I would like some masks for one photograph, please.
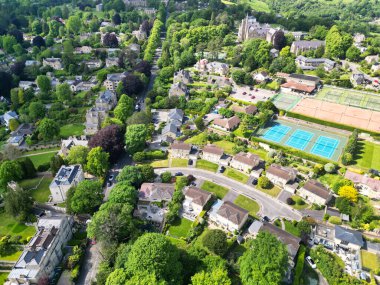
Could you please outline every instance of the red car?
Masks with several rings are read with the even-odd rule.
[[[251,99],[255,99],[255,96],[251,96]]]
[[[246,92],[241,93],[244,95],[245,95],[248,93]]]

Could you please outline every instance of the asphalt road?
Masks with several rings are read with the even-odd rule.
[[[291,220],[295,220],[299,221],[302,217],[301,213],[282,202],[276,199],[257,190],[255,190],[253,186],[246,185],[231,179],[220,174],[194,168],[161,168],[154,171],[159,174],[166,171],[170,171],[172,173],[181,172],[185,175],[192,175],[198,178],[211,181],[219,185],[224,186],[239,194],[243,194],[248,197],[253,199],[260,204],[260,210],[258,214],[262,216],[267,216],[272,219],[283,217]]]
[[[102,257],[99,251],[100,247],[99,243],[94,245],[89,245],[86,249],[85,257],[82,269],[76,285],[87,285],[92,284],[93,280],[94,282],[96,277],[98,266],[102,259]]]

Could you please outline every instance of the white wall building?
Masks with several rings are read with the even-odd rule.
[[[62,165],[50,185],[49,188],[54,202],[62,202],[66,200],[66,196],[67,192],[71,187],[75,187],[78,183],[84,180],[84,174],[81,165],[74,165],[66,166]]]

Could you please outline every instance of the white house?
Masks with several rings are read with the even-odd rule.
[[[188,187],[184,190],[184,194],[185,198],[183,202],[183,207],[185,211],[185,212],[189,212],[196,216],[200,214],[204,207],[211,198],[212,197],[211,193],[200,189],[196,187]]]
[[[211,212],[209,216],[210,220],[214,222],[223,228],[230,231],[239,231],[243,227],[246,222],[248,218],[248,211],[239,207],[231,202],[218,200],[212,207]]]
[[[230,118],[218,119],[218,118],[213,121],[213,125],[218,128],[225,131],[232,131],[236,129],[239,125],[240,124],[240,120],[239,117],[235,116],[234,116]]]
[[[5,124],[8,128],[9,124],[9,122],[12,118],[13,119],[17,120],[19,117],[15,111],[7,111],[7,112],[3,114],[5,115],[0,115],[0,120],[1,124]]]
[[[354,184],[355,186],[361,194],[375,199],[380,199],[380,180],[375,179],[370,177],[366,175],[363,175],[347,170],[345,174],[345,178],[351,180]]]
[[[36,226],[37,232],[25,247],[23,252],[13,267],[8,276],[8,280],[5,284],[11,285],[18,284],[37,284],[41,279],[46,277],[50,279],[54,276],[56,267],[61,263],[63,256],[62,250],[66,244],[72,237],[72,230],[74,222],[72,216],[60,215],[61,216],[56,215],[54,216],[48,215],[39,219]]]
[[[230,163],[230,166],[234,168],[244,172],[249,173],[251,172],[253,168],[257,167],[260,163],[260,157],[254,154],[250,153],[240,152],[233,157]]]
[[[59,170],[50,185],[49,188],[54,202],[62,202],[66,200],[66,196],[67,192],[70,188],[78,185],[78,183],[84,180],[84,174],[81,165],[73,165],[67,166],[63,165]]]
[[[62,70],[63,68],[62,60],[59,58],[47,58],[43,59],[43,66],[49,66],[53,68],[55,70]]]
[[[273,164],[267,169],[266,174],[266,176],[272,183],[283,187],[288,183],[294,182],[296,178],[297,172],[296,170],[290,167],[284,167],[280,165],[274,164]]]
[[[270,78],[267,72],[263,71],[259,72],[255,74],[254,73],[253,79],[258,82],[261,82],[268,81]]]
[[[305,199],[311,203],[314,203],[320,205],[324,205],[328,203],[328,202],[332,197],[331,191],[318,181],[311,179],[311,180],[307,181],[305,185],[301,188],[298,191],[299,196],[300,196]]]
[[[202,159],[209,161],[213,163],[219,164],[220,160],[224,153],[223,149],[220,148],[214,145],[210,144],[205,146],[202,151]]]
[[[189,144],[188,144],[181,142],[175,142],[170,145],[169,153],[172,158],[177,158],[188,159],[192,148],[193,147]]]

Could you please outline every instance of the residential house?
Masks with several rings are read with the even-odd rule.
[[[207,79],[207,83],[213,85],[218,88],[223,88],[228,86],[232,86],[232,81],[231,79],[224,76],[221,76],[209,75]]]
[[[369,64],[373,64],[380,61],[380,57],[378,53],[377,55],[373,55],[367,56],[365,57],[365,61]]]
[[[62,261],[63,255],[63,249],[68,241],[72,238],[74,221],[71,216],[61,215],[48,215],[39,219],[36,226],[36,233],[25,247],[21,255],[16,262],[8,276],[8,280],[5,284],[11,285],[16,284],[35,284],[47,277],[50,281],[56,273],[56,267],[59,266]]]
[[[369,197],[375,199],[380,199],[380,180],[375,179],[368,176],[369,175],[364,175],[360,174],[347,170],[345,174],[345,178],[351,180],[354,184],[356,188],[361,194]]]
[[[24,123],[23,123],[19,125],[19,126],[16,130],[12,132],[10,137],[7,142],[15,146],[19,146],[24,142],[25,138],[33,134],[35,128],[34,127],[32,124]]]
[[[355,33],[353,39],[354,43],[356,43],[360,44],[365,41],[366,38],[364,34],[359,33]]]
[[[174,108],[176,109],[171,109],[168,114],[167,123],[169,124],[173,124],[178,128],[180,128],[182,125],[184,114],[184,112],[180,109]]]
[[[170,145],[169,153],[172,158],[177,158],[188,159],[192,148],[193,147],[189,144],[188,144],[181,142],[175,142]]]
[[[176,138],[180,136],[180,134],[179,127],[174,123],[169,123],[165,125],[161,132],[161,141],[166,142],[173,142]]]
[[[106,67],[119,66],[119,58],[115,57],[110,57],[112,58],[107,58],[106,61]]]
[[[335,226],[335,232],[334,239],[335,245],[353,251],[357,251],[361,249],[364,245],[363,237],[361,233],[357,231],[345,228],[341,226]]]
[[[202,154],[202,159],[209,161],[213,163],[219,164],[220,160],[222,157],[224,153],[223,149],[220,148],[215,145],[210,144],[203,147]]]
[[[257,111],[257,107],[253,105],[247,105],[241,106],[234,104],[233,106],[232,104],[231,110],[235,112],[236,113],[241,113],[250,115],[254,115]]]
[[[88,139],[84,136],[78,137],[72,136],[67,139],[61,140],[61,147],[58,153],[58,155],[65,157],[69,154],[70,149],[75,146],[82,146],[87,147],[88,145]]]
[[[236,129],[239,125],[240,124],[240,120],[239,117],[235,116],[234,116],[230,118],[219,119],[215,119],[212,124],[216,127],[221,129],[225,131],[232,131]]]
[[[325,205],[329,202],[332,197],[331,191],[318,181],[312,179],[308,181],[307,181],[304,186],[299,189],[298,192],[299,196],[300,196],[305,199],[311,203],[314,203],[320,205]]]
[[[93,60],[89,60],[82,62],[88,67],[86,68],[93,69],[97,69],[101,67],[102,65],[102,61],[97,59],[91,59]]]
[[[324,47],[325,45],[325,41],[320,41],[316,40],[308,41],[301,40],[299,41],[295,41],[292,43],[290,51],[296,55],[298,55],[304,52],[310,51],[311,50],[315,50],[321,47]]]
[[[219,225],[225,229],[231,231],[239,231],[243,227],[246,222],[248,218],[248,211],[236,205],[229,201],[224,201],[218,200],[212,207],[211,212],[209,217],[211,221],[212,221]]]
[[[97,81],[96,80],[84,81],[80,80],[76,80],[71,84],[70,85],[70,89],[74,92],[88,91],[95,87],[97,85]]]
[[[76,47],[74,51],[75,54],[90,54],[92,51],[92,47],[88,46],[83,46],[79,47]]]
[[[8,144],[15,146],[19,146],[24,142],[25,138],[26,137],[20,136],[11,136],[7,141]]]
[[[25,63],[25,67],[38,66],[40,65],[40,62],[36,60],[26,60]]]
[[[128,45],[127,49],[128,49],[134,52],[139,54],[141,49],[140,45],[135,43],[131,43],[133,44]]]
[[[207,63],[207,70],[208,72],[213,74],[217,74],[221,76],[225,76],[228,74],[229,70],[229,68],[227,64],[219,62],[209,62],[211,63]]]
[[[101,92],[99,96],[96,100],[95,105],[98,109],[108,111],[112,110],[116,105],[117,103],[117,97],[115,92],[108,90]]]
[[[185,70],[182,69],[174,73],[173,83],[176,83],[181,82],[185,84],[190,84],[191,82],[191,77],[189,71]]]
[[[101,3],[99,4],[97,4],[96,7],[96,11],[99,12],[103,11],[103,4]]]
[[[139,30],[134,31],[133,30],[132,35],[135,36],[138,41],[142,41],[146,40],[148,36],[147,35],[146,31],[142,30],[140,25],[140,27]]]
[[[52,197],[53,201],[58,203],[66,201],[66,196],[67,192],[71,187],[75,187],[80,182],[84,180],[84,174],[81,165],[72,165],[68,166],[62,165],[55,176],[49,187]]]
[[[1,124],[6,125],[7,128],[9,125],[9,121],[12,119],[18,120],[19,117],[15,111],[7,111],[7,112],[3,114],[5,115],[0,115],[0,122]]]
[[[254,73],[253,79],[257,82],[262,83],[260,82],[265,82],[269,80],[270,80],[269,74],[267,72],[263,71],[259,72],[255,74]]]
[[[139,7],[147,7],[148,3],[147,5],[147,0],[124,0],[124,2],[126,6]]]
[[[286,184],[294,182],[296,179],[297,171],[294,169],[290,167],[285,167],[280,165],[274,164],[273,164],[267,169],[266,174],[266,176],[273,184],[285,187]]]
[[[212,195],[211,193],[200,189],[196,187],[191,186],[184,189],[184,196],[185,198],[183,202],[183,207],[185,212],[189,212],[194,215],[198,216],[204,208],[209,200],[211,199]]]
[[[120,82],[125,78],[128,73],[126,72],[122,73],[119,73],[107,74],[107,77],[105,81],[104,80],[104,85],[108,91],[109,90],[114,91],[117,87]]]
[[[169,96],[188,96],[189,91],[188,91],[187,87],[184,83],[180,82],[179,82],[172,84],[169,90]]]
[[[85,133],[88,135],[92,135],[96,133],[100,129],[103,122],[107,117],[108,113],[105,109],[101,109],[96,107],[91,107],[93,108],[88,109],[86,113],[86,119],[85,128],[86,126]]]
[[[21,81],[20,80],[19,85],[18,87],[24,90],[31,88],[33,88],[37,87],[36,83],[33,81]]]
[[[287,82],[281,85],[281,89],[285,92],[294,92],[306,94],[310,94],[312,93],[319,87],[320,83],[320,78],[318,77],[300,74],[291,74],[286,77]]]
[[[307,33],[298,31],[294,32],[290,32],[294,37],[296,41],[302,40],[306,37],[304,36],[307,36]]]
[[[273,48],[270,50],[270,54],[272,58],[277,58],[279,55],[279,51],[277,49]]]
[[[334,68],[336,64],[335,61],[325,58],[308,58],[301,55],[294,59],[298,67],[299,67],[303,70],[314,70],[318,67],[322,65],[325,70],[326,71],[330,71]]]
[[[200,72],[205,72],[207,71],[207,67],[208,61],[207,59],[200,59],[194,66],[194,68]]]
[[[62,70],[63,68],[62,60],[59,58],[44,58],[43,61],[43,66],[49,66],[55,70]]]
[[[371,70],[374,74],[375,73],[380,71],[380,63],[378,62],[377,62],[373,64],[371,68]]]
[[[350,80],[354,87],[355,86],[362,85],[366,82],[364,74],[352,74],[350,78]]]
[[[233,157],[230,163],[230,166],[234,168],[244,172],[249,173],[255,168],[259,166],[260,162],[260,157],[254,154],[250,153],[240,152]]]

